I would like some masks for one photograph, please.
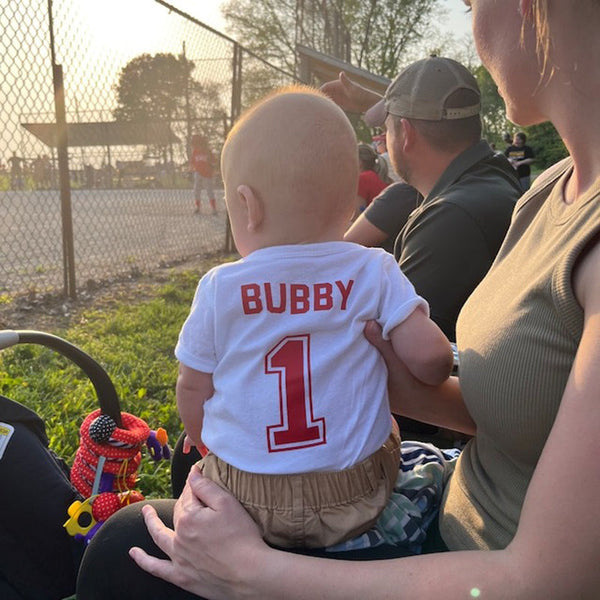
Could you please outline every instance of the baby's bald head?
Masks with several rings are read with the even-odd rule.
[[[358,174],[358,165],[355,134],[343,111],[323,94],[307,87],[296,86],[279,91],[260,102],[243,116],[229,134],[222,153],[222,172],[227,192],[232,193],[241,185],[248,185],[265,206],[269,224],[280,226],[292,219],[293,230],[306,227],[321,228],[336,220],[347,224],[355,204]]]

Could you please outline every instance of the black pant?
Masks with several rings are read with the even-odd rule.
[[[146,600],[150,598],[166,598],[176,600],[186,600],[199,597],[182,590],[141,570],[128,555],[128,550],[134,545],[142,548],[152,555],[161,558],[166,558],[150,538],[144,523],[141,508],[144,503],[136,503],[118,511],[102,526],[87,548],[82,562],[77,585],[77,600]],[[371,560],[393,558],[408,555],[405,550],[390,546],[382,546],[368,550],[328,553],[318,550],[313,550],[299,553],[326,558],[352,560]],[[172,528],[172,517],[175,500],[158,500],[150,502],[166,525]]]
[[[0,395],[0,422],[15,427],[0,462],[0,597],[4,600],[56,600],[74,593],[77,572],[83,551],[82,544],[68,535],[63,526],[68,517],[67,510],[69,505],[80,497],[69,481],[67,467],[48,448],[44,425],[37,415],[23,406]]]

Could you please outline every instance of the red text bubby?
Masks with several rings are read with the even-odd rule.
[[[243,312],[248,315],[260,313],[264,310],[271,313],[280,313],[299,314],[311,311],[320,311],[336,309],[345,311],[354,280],[349,280],[345,283],[341,281],[316,283],[309,285],[301,283],[281,283],[274,285],[268,282],[262,283],[249,283],[241,286],[241,297]],[[278,286],[278,291],[272,289]]]

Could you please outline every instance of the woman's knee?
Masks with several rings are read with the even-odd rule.
[[[160,597],[155,595],[156,590],[164,585],[170,585],[142,571],[127,554],[132,546],[141,547],[151,555],[161,558],[166,558],[165,554],[155,545],[146,528],[141,511],[142,506],[147,502],[133,504],[118,511],[106,521],[94,536],[84,554],[77,583],[77,598],[83,600],[100,599],[104,600],[149,597]],[[172,527],[172,520],[174,500],[156,500],[150,501],[167,527]]]

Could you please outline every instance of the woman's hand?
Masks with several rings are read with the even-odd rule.
[[[142,511],[148,531],[156,544],[170,558],[163,560],[149,555],[138,547],[131,548],[130,555],[141,568],[150,573],[192,593],[211,599],[231,598],[243,589],[244,582],[249,582],[261,572],[261,557],[270,550],[262,540],[256,525],[233,496],[202,475],[195,465],[191,471],[184,490],[174,508],[174,530],[167,528],[150,505],[145,506]]]
[[[339,75],[338,79],[326,83],[321,86],[321,91],[331,98],[334,102],[344,110],[348,112],[363,113],[380,100],[381,96],[351,81],[343,71]]]

